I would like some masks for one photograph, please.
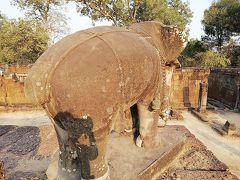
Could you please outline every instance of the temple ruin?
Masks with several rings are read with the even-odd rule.
[[[154,22],[146,22],[132,25],[129,29],[108,27],[98,27],[76,33],[64,39],[52,47],[40,57],[28,76],[31,66],[11,65],[0,65],[0,112],[6,112],[13,111],[26,113],[22,110],[40,110],[45,109],[45,114],[36,114],[31,111],[25,114],[31,114],[31,119],[20,113],[15,116],[15,122],[10,123],[7,114],[3,114],[3,119],[0,125],[0,178],[41,178],[69,180],[82,179],[115,179],[119,178],[128,179],[195,179],[200,176],[209,179],[239,179],[240,171],[236,164],[240,162],[239,151],[233,145],[240,145],[238,141],[223,139],[218,137],[239,138],[240,134],[240,124],[238,120],[240,107],[240,69],[226,69],[189,68],[181,67],[176,58],[180,53],[184,42],[184,36],[173,27],[167,26]],[[225,155],[220,154],[209,139],[214,140],[214,145],[221,148],[227,146]],[[130,39],[127,47],[123,42]],[[27,124],[22,124],[25,117]],[[71,40],[79,38],[79,42]],[[96,61],[100,56],[102,61]],[[233,154],[228,158],[228,152]],[[89,68],[89,61],[92,66]],[[28,98],[26,94],[33,99]]]

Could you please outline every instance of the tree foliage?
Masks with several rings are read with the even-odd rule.
[[[43,26],[47,31],[52,41],[50,44],[54,42],[64,36],[70,30],[67,26],[67,17],[62,13],[63,9],[62,5],[64,4],[64,0],[12,0],[13,5],[17,6],[19,8],[24,11],[27,18],[33,19],[39,21],[43,24]]]
[[[222,48],[222,53],[224,53],[225,54],[227,58],[229,58],[231,63],[231,67],[240,67],[240,47],[236,41],[232,39],[233,40],[230,40],[229,44],[226,46]]]
[[[21,19],[17,20],[9,20],[5,17],[0,19],[0,62],[5,63],[15,63],[24,64],[31,63],[35,62],[40,55],[47,49],[48,35],[41,23],[37,22],[33,20],[25,20]]]
[[[227,58],[223,55],[217,52],[212,51],[207,44],[202,41],[197,40],[195,39],[191,39],[188,43],[186,47],[179,58],[180,63],[181,61],[182,66],[189,67],[225,67],[229,65],[230,63],[229,59]]]
[[[224,44],[222,43],[229,41],[230,37],[233,35],[237,35],[240,31],[240,3],[236,0],[217,0],[219,1],[214,1],[208,9],[204,11],[204,18],[202,22],[204,27],[205,34],[208,36],[203,38],[203,39],[208,41],[219,47],[220,47]]]
[[[205,52],[210,49],[209,48],[208,44],[207,44],[202,41],[200,41],[196,39],[190,39],[190,40],[187,45],[183,51],[181,55],[187,57],[194,57],[197,53],[201,52]]]
[[[180,29],[185,29],[187,24],[189,24],[192,16],[192,13],[189,7],[189,4],[180,0],[144,0],[139,9],[137,13],[137,21],[143,21],[156,20],[160,21],[164,24],[169,25],[174,25],[178,27]]]
[[[208,50],[208,51],[200,53],[199,52],[196,56],[196,58],[199,63],[199,65],[197,66],[204,67],[228,67],[226,66],[230,65],[230,60],[226,58],[223,54],[216,52],[212,50]]]
[[[175,25],[184,30],[186,26],[189,23],[192,16],[192,13],[189,7],[188,3],[183,2],[180,0],[67,0],[70,1],[75,1],[77,4],[77,9],[81,14],[86,15],[91,18],[94,22],[103,20],[107,20],[112,21],[114,26],[126,26],[132,23],[143,21],[158,20],[167,25]]]
[[[230,61],[231,61],[231,65],[232,67],[236,67],[240,68],[240,46],[234,46],[231,52]]]

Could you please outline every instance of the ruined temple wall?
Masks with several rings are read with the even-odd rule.
[[[211,69],[211,72],[209,78],[209,92],[208,97],[217,100],[221,102],[227,106],[232,109],[236,108],[240,108],[239,96],[240,76],[240,68],[223,68],[221,69]]]
[[[172,81],[170,100],[171,107],[174,109],[180,109],[193,108],[197,109],[199,105],[199,103],[200,83],[207,83],[208,81],[208,76],[210,72],[209,69],[197,68],[178,68],[180,69],[175,69],[173,72]]]
[[[25,108],[23,107],[32,108],[36,108],[36,107],[32,105],[28,99],[26,97],[24,93],[24,83],[13,79],[7,79],[3,77],[0,77],[0,103],[1,109],[4,108]]]

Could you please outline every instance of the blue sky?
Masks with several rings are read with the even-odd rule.
[[[201,22],[203,15],[204,10],[208,8],[213,0],[187,0],[189,1],[191,10],[195,13],[194,14],[192,21],[189,27],[190,29],[190,38],[196,38],[200,39],[201,35],[203,35],[203,32]],[[66,13],[69,18],[69,25],[71,29],[71,32],[73,32],[91,27],[92,27],[92,23],[90,19],[91,18],[81,16],[77,13],[76,12],[75,4],[71,3],[69,4],[68,4],[66,9]],[[15,18],[24,16],[23,12],[21,12],[15,7],[10,4],[10,0],[1,0],[0,5],[0,11],[5,14],[10,18]],[[111,23],[104,21],[106,22],[102,22],[95,24],[98,25],[110,25]]]

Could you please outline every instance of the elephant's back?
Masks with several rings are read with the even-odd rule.
[[[69,112],[78,117],[88,115],[93,119],[99,119],[101,121],[101,117],[111,116],[113,112],[117,110],[119,104],[124,105],[130,105],[138,100],[148,88],[152,89],[155,87],[150,88],[150,84],[154,84],[159,66],[158,56],[156,50],[146,41],[137,34],[130,32],[127,30],[119,28],[112,28],[112,30],[103,31],[101,32],[102,29],[94,28],[83,32],[93,36],[81,44],[80,44],[70,51],[68,53],[58,64],[54,70],[50,82],[51,86],[51,96],[58,111]]]
[[[58,63],[62,61],[69,52],[70,52],[76,47],[90,39],[94,36],[92,33],[88,33],[86,29],[85,31],[80,31],[67,36],[52,46],[40,56],[31,69],[25,82],[25,92],[27,96],[31,99],[33,103],[42,104],[44,104],[49,101],[49,94],[51,86],[49,80],[52,76],[52,73],[54,70],[58,65]],[[111,29],[113,28],[105,26],[107,27],[101,27],[101,31],[107,32],[105,31],[113,30]]]

